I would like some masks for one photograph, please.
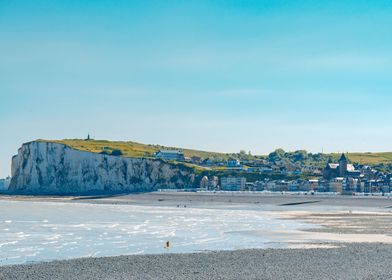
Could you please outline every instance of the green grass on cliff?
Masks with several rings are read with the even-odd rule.
[[[351,162],[356,163],[368,165],[387,164],[392,164],[392,152],[381,152],[379,153],[348,153],[348,157]],[[333,154],[334,158],[336,158],[336,161],[340,156],[340,154]]]
[[[224,160],[228,159],[229,155],[222,153],[211,152],[188,149],[179,148],[173,147],[168,147],[157,145],[150,145],[129,141],[125,142],[121,141],[95,140],[67,139],[62,140],[39,140],[37,141],[52,142],[64,144],[74,149],[96,153],[100,153],[104,150],[108,151],[109,153],[113,150],[121,150],[124,157],[153,157],[156,152],[162,149],[177,149],[182,150],[186,157],[191,157],[196,156],[202,158],[218,157]]]
[[[219,158],[226,161],[230,156],[229,154],[220,153],[203,151],[173,147],[169,147],[158,145],[150,145],[129,141],[88,140],[88,141],[80,139],[65,139],[63,140],[39,140],[37,141],[54,142],[64,144],[74,149],[96,153],[101,153],[105,148],[108,153],[114,150],[121,150],[124,157],[153,157],[154,153],[162,149],[178,149],[183,151],[186,157],[192,157],[194,156],[202,158]],[[351,162],[356,163],[373,165],[382,164],[392,164],[392,152],[384,152],[382,153],[349,153],[348,157]],[[335,153],[331,154],[337,161],[340,156],[340,154]]]

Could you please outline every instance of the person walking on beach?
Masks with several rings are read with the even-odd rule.
[[[166,241],[166,243],[165,247],[168,252],[170,248],[170,241]]]

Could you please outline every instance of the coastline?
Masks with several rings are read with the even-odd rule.
[[[239,204],[270,205],[281,206],[283,211],[286,206],[299,206],[307,204],[318,206],[340,206],[349,208],[354,207],[364,207],[381,208],[385,209],[392,208],[392,197],[376,196],[356,196],[334,195],[326,195],[322,194],[308,195],[293,193],[286,194],[272,193],[263,194],[261,193],[236,192],[219,192],[215,193],[211,192],[148,192],[146,193],[114,194],[83,196],[40,195],[6,194],[0,194],[0,200],[32,201],[63,202],[97,203],[101,204],[148,205],[162,205],[175,206],[179,203],[187,203],[190,205],[207,205],[212,203],[217,204]]]
[[[280,235],[290,239],[288,247],[283,249],[246,249],[230,251],[209,251],[197,253],[170,253],[158,255],[129,255],[109,257],[94,257],[0,266],[0,279],[88,279],[392,279],[392,269],[388,261],[392,256],[392,238],[389,234],[392,230],[391,199],[384,197],[374,197],[282,195],[259,195],[247,194],[173,193],[156,192],[98,197],[18,196],[0,196],[0,200],[63,203],[69,203],[171,207],[187,204],[187,208],[201,208],[258,209],[281,219],[296,220],[315,225],[319,227],[285,233],[275,232],[276,237]]]

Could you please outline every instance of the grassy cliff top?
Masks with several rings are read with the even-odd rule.
[[[188,149],[179,148],[173,147],[169,147],[158,145],[153,145],[143,144],[135,142],[129,141],[122,141],[94,140],[70,139],[65,139],[63,140],[37,140],[44,142],[53,142],[57,143],[64,144],[74,149],[96,153],[100,153],[104,150],[109,151],[118,150],[122,151],[124,157],[153,157],[156,152],[163,149],[175,149],[183,151],[184,155],[187,157],[191,157],[195,156],[203,158],[216,157],[222,158],[224,160],[228,159],[229,155],[222,153],[211,152]]]
[[[375,165],[384,163],[385,164],[392,164],[392,152],[381,152],[379,153],[348,153],[348,157],[351,162],[356,163],[368,165]],[[333,155],[337,160],[340,156],[340,154],[333,154]]]
[[[186,149],[175,147],[169,147],[165,146],[144,144],[131,141],[119,141],[97,140],[69,139],[65,139],[63,140],[37,140],[44,142],[52,142],[64,144],[74,149],[96,153],[101,153],[105,148],[109,153],[114,150],[121,150],[124,157],[153,157],[156,152],[163,149],[174,149],[183,150],[185,157],[192,157],[194,156],[206,159],[211,157],[218,158],[225,160],[229,159],[231,155],[223,153],[211,152],[190,149]],[[372,165],[383,164],[392,164],[392,152],[383,152],[381,153],[349,153],[348,158],[352,163],[356,163]],[[330,155],[337,160],[340,156],[340,154],[334,153]]]

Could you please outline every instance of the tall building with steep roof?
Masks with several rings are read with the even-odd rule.
[[[349,164],[348,161],[349,163],[347,156],[344,154],[342,154],[338,162],[339,163],[327,163],[327,165],[324,170],[324,176],[326,179],[330,179],[340,177],[348,177],[346,176],[352,177],[356,177],[360,175],[360,172],[355,170],[355,168],[353,164]]]
[[[346,173],[347,173],[348,166],[348,162],[347,158],[343,152],[342,154],[338,162],[339,162],[339,177],[345,177]]]

